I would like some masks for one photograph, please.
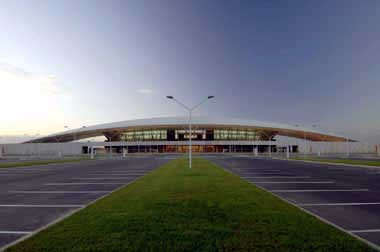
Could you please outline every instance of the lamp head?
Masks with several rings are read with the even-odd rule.
[[[209,96],[206,98],[211,99],[215,97],[216,96]]]
[[[171,99],[175,98],[172,96],[166,96],[166,98]]]

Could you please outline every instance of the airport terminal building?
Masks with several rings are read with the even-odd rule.
[[[288,147],[290,152],[300,152],[299,142],[344,142],[352,140],[337,135],[291,125],[282,124],[252,120],[220,117],[191,117],[192,130],[190,134],[188,117],[161,117],[157,118],[131,120],[102,124],[74,129],[34,139],[19,145],[25,152],[36,152],[36,147],[41,152],[46,152],[45,148],[53,150],[59,147],[52,147],[59,146],[61,152],[72,152],[72,154],[87,153],[92,148],[102,149],[107,152],[122,153],[152,152],[157,153],[183,153],[188,151],[189,138],[192,138],[192,152],[224,153],[229,152],[286,152]],[[101,142],[85,141],[87,139],[104,135],[106,140]],[[298,140],[287,143],[277,141],[279,136]],[[34,146],[32,151],[30,146]],[[8,146],[8,150],[13,149]]]

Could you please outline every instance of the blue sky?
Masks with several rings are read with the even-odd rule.
[[[42,1],[4,0],[0,9],[0,101],[1,113],[0,136],[47,134],[62,130],[66,124],[72,128],[99,123],[139,118],[185,114],[182,109],[164,98],[168,93],[189,104],[195,103],[207,95],[215,95],[216,99],[198,109],[197,114],[239,117],[309,126],[315,123],[320,129],[351,136],[363,141],[380,142],[380,118],[378,114],[380,107],[380,2],[375,0],[353,1],[346,0],[336,1],[180,1],[170,0],[148,1],[98,1],[94,0]]]

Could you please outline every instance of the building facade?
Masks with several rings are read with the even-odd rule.
[[[93,137],[104,136],[106,140],[102,142],[82,144],[82,152],[86,153],[93,146],[103,147],[106,151],[136,153],[137,152],[156,152],[160,153],[175,152],[187,152],[189,149],[188,145],[191,137],[192,143],[192,151],[198,152],[283,152],[288,150],[291,152],[298,152],[299,148],[298,144],[286,144],[278,142],[277,137],[282,136],[304,141],[321,142],[337,142],[354,141],[345,137],[290,125],[244,119],[204,117],[192,117],[192,131],[189,130],[189,118],[185,117],[162,117],[157,118],[133,120],[111,123],[97,125],[70,130],[47,136],[34,139],[24,144],[64,143],[82,140]]]

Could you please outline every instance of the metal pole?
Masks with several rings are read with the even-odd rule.
[[[91,159],[94,159],[94,150],[93,146],[90,146]]]
[[[304,149],[305,147],[304,152],[304,159],[306,156],[307,147],[306,142],[306,135],[305,130],[303,130],[304,136]]]
[[[347,136],[346,140],[347,150],[346,149],[347,153],[347,157],[349,157],[350,153],[349,146],[349,140]]]
[[[112,146],[111,141],[112,143],[112,137],[110,136],[109,146],[110,148],[110,158],[112,158]]]
[[[175,102],[184,108],[188,111],[189,111],[189,167],[191,170],[192,164],[192,160],[191,162],[192,154],[192,129],[191,131],[192,125],[191,121],[192,119],[192,111],[208,100],[214,98],[214,96],[207,96],[207,98],[203,100],[196,105],[191,108],[182,103],[176,99],[172,96],[166,96],[166,98],[174,100]]]
[[[289,147],[289,145],[287,145],[287,151],[286,155],[287,153],[287,158],[290,158]]]
[[[189,113],[189,167],[191,170],[192,166],[192,111],[190,108]]]
[[[271,151],[271,143],[269,143],[269,157],[271,157],[272,156]]]

